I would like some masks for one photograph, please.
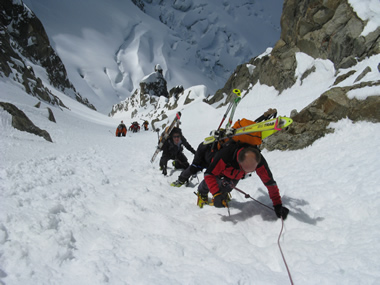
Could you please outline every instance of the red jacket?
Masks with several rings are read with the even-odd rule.
[[[222,177],[237,181],[241,179],[246,175],[245,171],[241,169],[237,159],[239,152],[244,148],[236,144],[230,144],[217,152],[214,157],[211,163],[207,169],[205,173],[205,181],[209,189],[211,194],[216,194],[220,190],[217,181],[217,177],[221,178]],[[262,155],[261,161],[257,167],[256,172],[268,190],[269,195],[274,205],[282,204],[281,197],[276,183],[273,178],[272,174],[266,161]]]

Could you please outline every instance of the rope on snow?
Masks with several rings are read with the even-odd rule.
[[[277,242],[281,255],[287,271],[290,281],[291,284],[294,285],[290,271],[288,266],[284,255],[280,244],[280,239],[283,231],[284,225],[284,221],[282,217],[281,216],[282,225],[281,230],[279,234]],[[236,190],[244,195],[247,199],[249,198],[270,210],[275,211],[272,208],[260,202],[252,197],[251,196],[240,189],[232,185],[235,190]]]

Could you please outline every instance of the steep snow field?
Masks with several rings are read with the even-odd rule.
[[[0,108],[0,284],[12,285],[39,284],[75,285],[92,284],[285,284],[290,282],[277,242],[282,226],[272,211],[234,191],[229,211],[206,206],[200,210],[196,205],[195,187],[172,188],[168,185],[181,173],[171,169],[165,178],[158,169],[159,156],[152,165],[149,161],[157,144],[157,134],[151,131],[129,134],[124,138],[115,138],[114,132],[121,119],[128,124],[135,120],[127,113],[121,113],[113,118],[94,112],[61,94],[46,82],[46,75],[38,74],[43,81],[71,110],[52,107],[57,123],[48,121],[47,105],[42,103],[40,110],[32,106],[38,102],[6,79],[0,77],[0,99],[18,106],[39,127],[50,132],[53,143],[11,127],[11,116]],[[291,210],[279,240],[295,284],[379,284],[380,248],[378,241],[380,234],[380,199],[379,156],[380,124],[362,122],[354,124],[345,119],[330,125],[336,130],[303,150],[263,152],[279,186],[284,204]],[[24,1],[47,17],[41,22],[52,24],[46,28],[53,44],[61,56],[77,89],[104,113],[111,109],[111,102],[122,99],[130,83],[148,74],[161,57],[150,52],[150,39],[160,46],[165,29],[149,30],[149,24],[158,22],[147,18],[141,23],[133,17],[127,19],[119,8],[124,5],[118,0],[113,8],[97,0],[92,7],[80,1],[31,1]],[[300,110],[329,88],[334,81],[335,71],[329,61],[314,60],[303,54],[297,54],[297,76],[314,65],[317,71],[281,94],[268,86],[257,85],[250,89],[239,105],[235,117],[254,119],[269,107],[277,108],[280,115],[288,116],[293,109]],[[201,102],[208,94],[208,83],[199,72],[190,67],[182,78],[192,83],[199,79],[205,86],[191,87],[195,101],[185,106],[182,99],[178,108],[167,113],[171,120],[177,110],[182,112],[181,129],[194,148],[219,124],[226,109],[216,109]],[[349,0],[362,19],[368,20],[365,33],[380,25],[377,0]],[[271,206],[266,189],[254,174],[237,186],[265,205]],[[378,80],[379,55],[353,66],[359,75],[367,65],[372,69],[361,81]],[[380,93],[379,86],[349,92],[349,97],[360,99]],[[125,57],[133,60],[127,69],[117,60]],[[75,19],[66,26],[61,23],[69,13]],[[172,62],[189,57],[188,53],[180,53],[181,57],[171,57]],[[338,86],[350,85],[356,77],[351,76]],[[127,56],[137,50],[141,51],[141,58]],[[125,49],[115,40],[126,37]],[[91,17],[81,13],[90,7]],[[151,36],[141,41],[144,32]],[[192,154],[185,150],[185,154],[192,160]]]
[[[169,170],[170,177],[164,177],[158,169],[159,156],[153,164],[149,162],[157,142],[157,134],[148,130],[118,138],[113,135],[120,118],[110,118],[90,110],[62,96],[64,102],[72,111],[53,108],[57,123],[48,122],[45,104],[39,109],[34,108],[36,101],[12,86],[1,82],[2,98],[22,109],[36,125],[50,133],[54,143],[50,143],[41,138],[12,128],[9,114],[1,110],[0,219],[0,279],[2,284],[240,284],[285,284],[290,282],[277,242],[282,225],[273,212],[237,192],[233,192],[229,215],[227,210],[206,206],[200,210],[196,205],[195,187],[172,188],[168,185],[176,179],[180,172]],[[336,131],[303,150],[263,152],[270,165],[283,197],[283,202],[290,210],[280,241],[294,284],[375,284],[379,280],[380,246],[377,242],[380,232],[380,223],[376,217],[380,215],[379,156],[380,125],[364,122],[353,124],[347,119],[331,125]],[[219,125],[225,109],[215,109],[203,103],[201,96],[191,104],[179,107],[182,113],[182,129],[189,142],[196,147],[208,133]],[[259,179],[254,175],[238,183],[239,187],[264,204],[272,206],[266,190]],[[291,109],[294,100],[277,104],[275,97],[271,106],[281,110]],[[243,99],[234,118],[247,116]],[[251,107],[251,118],[257,117],[265,106]],[[193,155],[185,151],[190,161]],[[168,115],[173,119],[174,111]]]

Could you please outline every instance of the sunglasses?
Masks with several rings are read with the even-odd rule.
[[[172,137],[174,138],[180,138],[180,136],[178,135],[174,136]]]

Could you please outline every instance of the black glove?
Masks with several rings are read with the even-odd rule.
[[[282,206],[282,204],[278,204],[280,205],[275,205],[274,208],[275,212],[277,217],[280,218],[282,217],[284,220],[286,219],[289,212],[289,208],[288,210],[287,208]]]
[[[163,175],[167,175],[167,166],[163,166],[161,167],[162,169],[162,173]]]
[[[219,192],[217,192],[213,197],[213,202],[215,207],[220,208],[222,208],[227,206],[227,200],[226,202],[227,195]]]

